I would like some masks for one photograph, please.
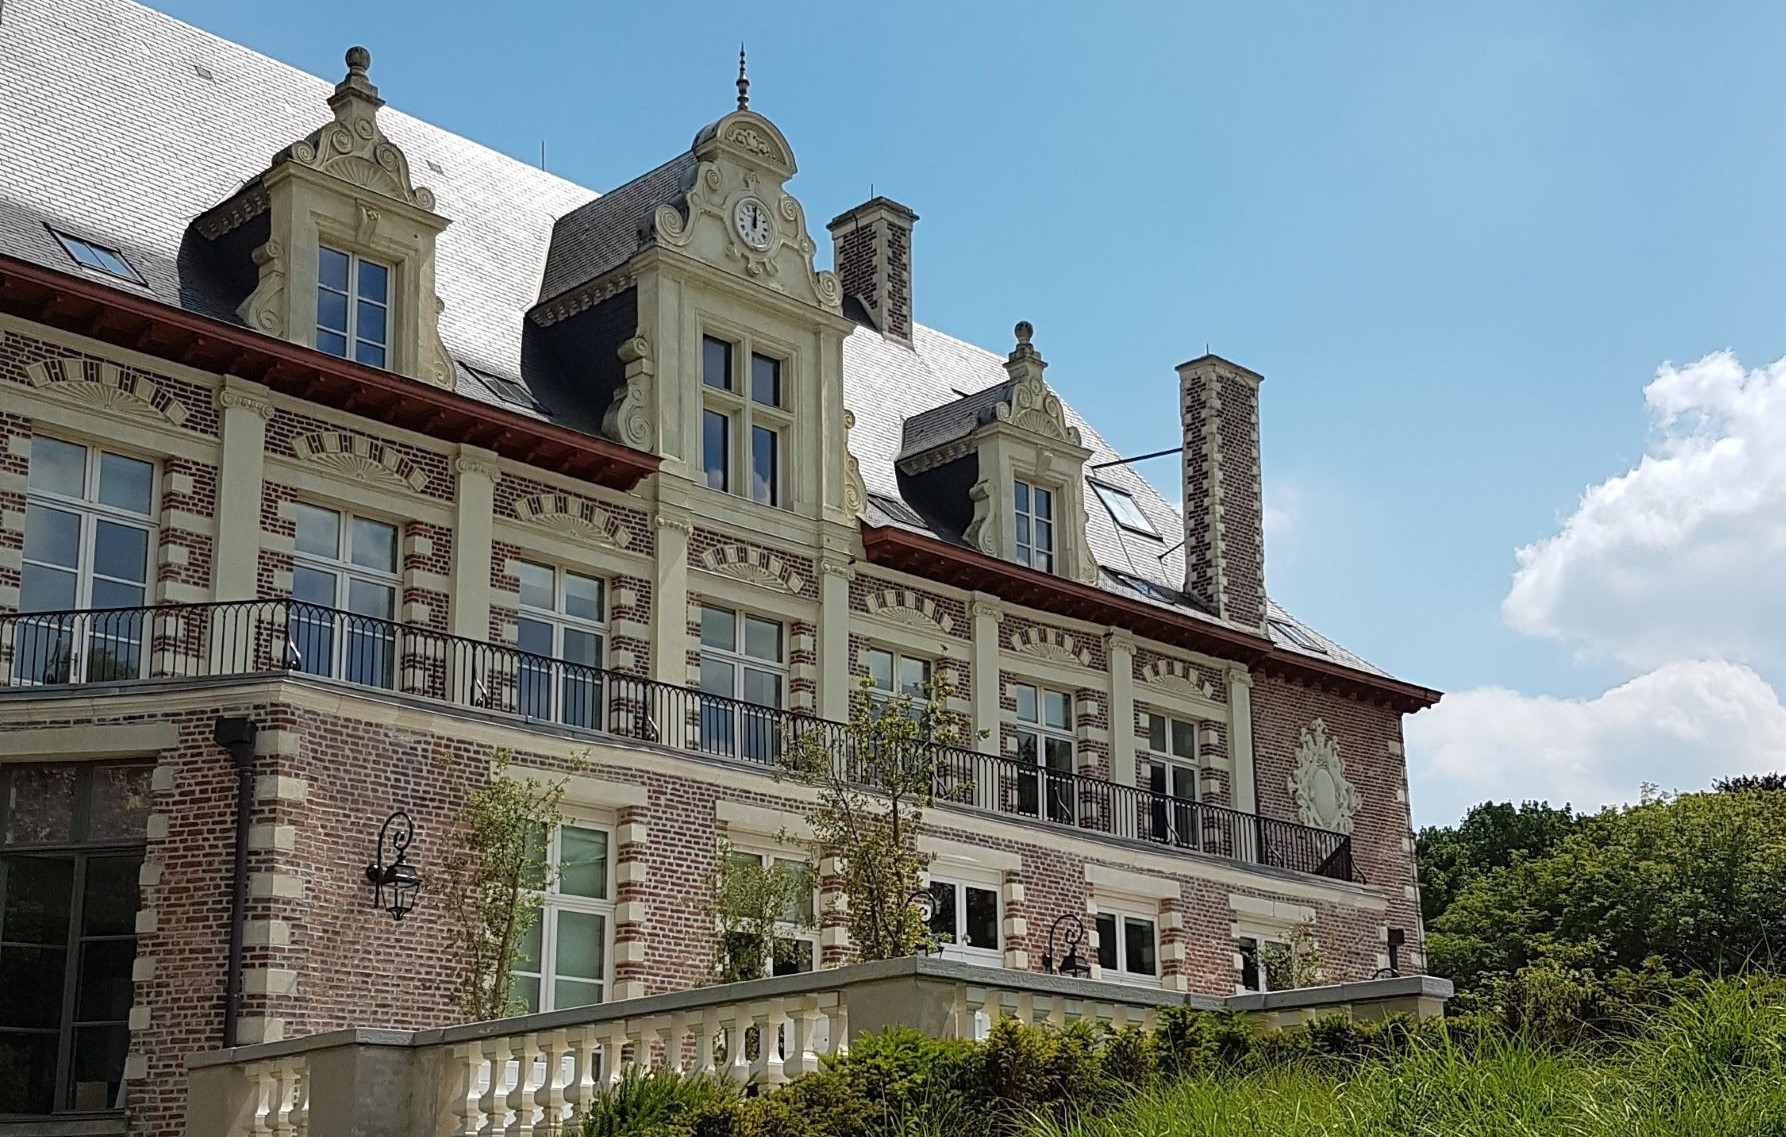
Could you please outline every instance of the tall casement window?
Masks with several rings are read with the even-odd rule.
[[[1098,962],[1105,980],[1157,985],[1159,976],[1157,915],[1113,908],[1099,911],[1095,918],[1098,941]]]
[[[515,565],[519,586],[516,645],[524,654],[517,668],[517,711],[529,717],[591,728],[601,724],[605,591],[603,581],[585,575],[530,562]]]
[[[1016,561],[1048,573],[1055,572],[1055,512],[1053,491],[1018,480],[1014,482],[1014,504],[1016,544]]]
[[[766,974],[774,976],[812,972],[818,959],[817,904],[816,883],[811,864],[802,860],[777,856],[771,853],[732,848],[727,855],[735,865],[765,872],[780,872],[789,874],[806,885],[789,903],[776,922],[775,932],[778,943],[767,953]],[[735,949],[728,947],[728,951],[748,951],[746,947]]]
[[[702,375],[705,394],[703,412],[703,470],[708,487],[749,497],[754,501],[773,506],[782,504],[785,488],[785,441],[791,418],[785,408],[784,361],[749,349],[749,345],[709,336],[703,338]]]
[[[1018,778],[1018,810],[1036,816],[1043,809],[1048,820],[1072,825],[1076,819],[1073,783],[1075,738],[1072,729],[1072,694],[1026,684],[1014,684],[1012,689],[1016,702],[1017,761],[1022,768]]]
[[[723,607],[703,604],[701,614],[700,690],[704,696],[701,715],[702,747],[707,751],[759,762],[770,761],[777,752],[778,710],[783,704],[786,681],[785,627],[777,621]]]
[[[123,1074],[128,1045],[139,890],[151,766],[59,763],[38,765],[0,765],[0,993],[0,1115],[32,1115],[121,1109],[124,1105]]]
[[[941,946],[942,956],[1002,967],[1000,891],[992,882],[972,882],[948,878],[933,872],[929,890],[933,907],[928,929]]]
[[[386,523],[299,502],[293,507],[296,524],[293,572],[289,662],[296,670],[373,686],[392,686],[395,657],[394,617],[398,585],[397,528]]]
[[[21,612],[84,612],[26,621],[19,626],[14,663],[14,681],[46,684],[136,678],[143,672],[144,606],[152,550],[155,467],[150,463],[101,449],[39,435],[31,439],[19,604]]]
[[[922,713],[927,703],[931,671],[930,661],[889,650],[871,647],[864,650],[863,659],[867,669],[870,697],[881,703],[890,702],[902,696],[910,696],[912,702],[911,713],[915,716]]]
[[[388,266],[322,245],[319,249],[318,275],[316,349],[378,368],[387,367],[390,273]]]
[[[1198,778],[1196,760],[1197,724],[1185,720],[1150,712],[1145,715],[1148,731],[1147,753],[1143,759],[1147,787],[1154,796],[1150,799],[1151,819],[1150,835],[1156,840],[1184,847],[1194,847],[1197,843],[1196,809]]]
[[[1235,954],[1239,957],[1239,988],[1244,991],[1259,992],[1292,989],[1295,985],[1292,947],[1288,936],[1263,932],[1239,934],[1234,939]]]
[[[613,926],[613,870],[608,831],[581,823],[565,822],[536,844],[531,883],[541,895],[542,907],[533,926],[519,948],[513,974],[513,993],[525,1013],[598,1004],[604,1000],[610,980],[611,939]]]

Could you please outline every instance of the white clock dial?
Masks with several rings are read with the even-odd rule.
[[[768,249],[772,236],[772,225],[768,208],[760,201],[752,196],[739,200],[735,210],[735,222],[739,235],[750,246],[759,250]]]

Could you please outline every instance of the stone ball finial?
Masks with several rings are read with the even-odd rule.
[[[365,47],[356,45],[349,48],[345,55],[345,59],[350,75],[365,76],[371,63],[371,56],[369,50]]]
[[[1015,326],[1015,334],[1019,345],[1029,345],[1033,335],[1033,326],[1027,321],[1019,321]]]

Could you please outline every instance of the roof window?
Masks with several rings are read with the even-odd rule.
[[[540,413],[546,413],[544,408],[520,383],[469,367],[465,368],[502,401]]]
[[[1159,534],[1131,494],[1124,490],[1092,480],[1092,487],[1109,511],[1114,521],[1122,528],[1158,539]]]
[[[51,229],[50,230],[73,260],[82,266],[121,279],[140,284],[144,283],[141,277],[118,250]]]
[[[1324,655],[1329,654],[1327,648],[1311,636],[1303,629],[1293,624],[1277,619],[1268,620],[1271,629],[1302,649]]]

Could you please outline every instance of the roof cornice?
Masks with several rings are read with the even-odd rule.
[[[990,593],[1005,600],[1058,615],[1108,625],[1175,646],[1244,663],[1256,671],[1387,705],[1405,714],[1438,703],[1442,692],[1282,649],[1259,634],[1195,618],[1062,577],[1047,574],[932,537],[896,527],[884,526],[863,528],[864,553],[868,562],[934,581]]]
[[[13,257],[0,255],[0,312],[216,374],[229,374],[261,383],[276,391],[444,440],[486,448],[512,460],[621,490],[630,490],[659,466],[657,456],[354,362]]]

